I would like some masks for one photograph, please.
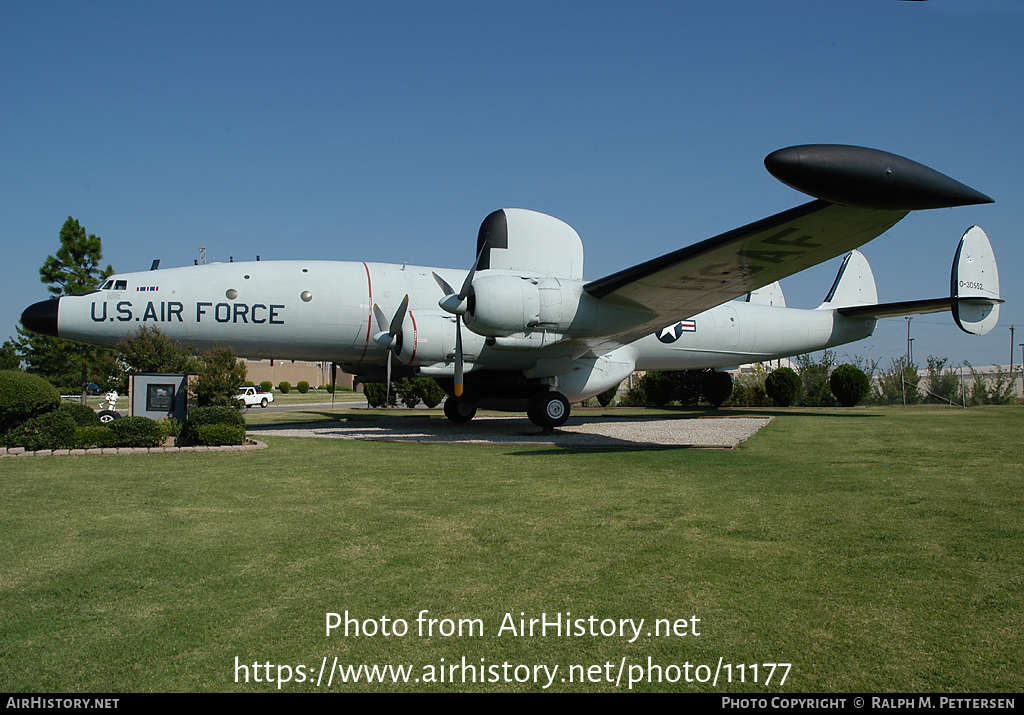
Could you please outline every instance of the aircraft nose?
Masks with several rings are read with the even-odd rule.
[[[58,313],[60,298],[45,300],[34,304],[25,309],[21,316],[21,323],[28,330],[33,332],[51,336],[58,337]]]

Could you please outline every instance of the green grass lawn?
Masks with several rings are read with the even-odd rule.
[[[266,691],[267,662],[273,677],[290,665],[293,680],[281,689],[312,693],[321,663],[412,665],[410,683],[340,684],[337,674],[329,690],[542,690],[548,677],[533,678],[534,665],[559,666],[550,690],[627,690],[627,677],[645,675],[648,662],[661,667],[662,683],[636,683],[634,690],[709,691],[1024,691],[1024,499],[1022,495],[1024,410],[1018,408],[777,411],[775,422],[734,451],[662,450],[626,451],[400,444],[265,438],[271,449],[255,452],[0,459],[0,691]],[[645,619],[641,637],[498,634],[506,613],[527,619],[570,613],[572,619]],[[359,619],[405,619],[410,629],[406,636],[324,634],[326,613],[347,611]],[[484,634],[420,637],[415,618],[425,609],[430,619],[476,619]],[[655,619],[688,619],[698,617],[698,635],[648,637]],[[471,666],[503,681],[462,684],[462,657]],[[454,663],[457,683],[415,683]],[[784,685],[779,668],[766,686],[767,663],[791,663]],[[236,682],[235,658],[249,666],[249,682]],[[722,660],[737,681],[743,663],[747,682],[727,682]],[[685,682],[717,671],[719,683]],[[582,673],[598,678],[603,682],[568,682]]]

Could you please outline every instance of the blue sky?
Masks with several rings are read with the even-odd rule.
[[[58,231],[69,214],[103,239],[104,261],[123,271],[191,264],[204,244],[210,260],[317,258],[469,267],[480,220],[497,207],[526,207],[559,216],[579,231],[586,249],[585,277],[594,279],[809,200],[766,174],[762,158],[775,149],[803,143],[845,143],[879,148],[917,160],[995,198],[995,205],[915,213],[862,250],[872,263],[882,301],[945,296],[957,239],[974,223],[986,228],[998,256],[1004,304],[999,326],[983,339],[961,334],[948,315],[919,316],[913,320],[914,354],[920,364],[929,353],[979,365],[1009,362],[1011,323],[1024,344],[1019,232],[1024,218],[1022,114],[1024,103],[1024,9],[1011,1],[701,2],[421,2],[174,2],[136,3],[8,2],[0,5],[0,233],[6,264],[0,306],[0,341],[11,335],[22,308],[47,296],[37,270],[58,245]],[[783,281],[789,306],[815,307],[829,290],[839,259]],[[906,350],[906,320],[881,320],[873,338],[838,350],[884,361]]]

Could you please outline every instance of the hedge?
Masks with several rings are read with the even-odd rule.
[[[188,415],[184,431],[188,440],[194,443],[199,443],[199,437],[198,428],[204,425],[222,424],[240,428],[244,431],[245,421],[241,413],[232,407],[220,406],[208,406],[195,409]]]
[[[197,438],[196,443],[202,445],[214,446],[225,445],[240,445],[245,443],[246,434],[244,427],[238,427],[226,424],[207,424],[196,427]]]
[[[61,401],[59,392],[49,383],[40,377],[17,370],[0,371],[0,429],[7,430],[16,424],[40,414],[51,411],[59,406]]]

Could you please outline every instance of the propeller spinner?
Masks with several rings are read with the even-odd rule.
[[[455,292],[451,285],[436,273],[431,273],[445,295],[437,304],[445,311],[456,316],[456,338],[454,392],[456,397],[462,397],[464,382],[464,366],[461,331],[462,327],[462,320],[468,309],[468,300],[472,287],[473,278],[486,248],[486,244],[478,254],[474,263],[467,275],[459,292]]]

